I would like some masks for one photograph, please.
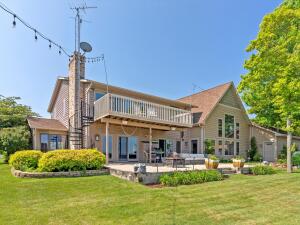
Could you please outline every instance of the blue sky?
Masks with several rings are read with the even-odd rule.
[[[243,62],[249,55],[245,52],[245,48],[251,40],[255,38],[261,21],[264,15],[274,10],[282,2],[278,0],[180,0],[86,0],[86,4],[99,7],[89,10],[83,18],[88,21],[84,23],[82,29],[82,40],[90,42],[93,46],[93,52],[88,56],[98,56],[104,52],[107,62],[109,83],[115,85],[173,99],[193,93],[193,84],[204,89],[226,82],[233,81],[237,85],[240,80],[240,75],[244,73]],[[0,21],[1,33],[0,37],[1,53],[0,94],[7,96],[20,96],[23,103],[31,106],[33,110],[43,116],[48,116],[47,108],[57,76],[65,76],[67,71],[68,58],[63,55],[59,56],[56,49],[49,50],[47,42],[42,40],[34,41],[34,34],[18,22],[16,28],[12,28],[12,17],[0,10]],[[83,1],[39,0],[0,0],[25,20],[40,31],[63,46],[71,52],[74,50],[74,25],[73,14],[69,7]],[[87,78],[105,82],[105,77],[102,63],[87,64]]]

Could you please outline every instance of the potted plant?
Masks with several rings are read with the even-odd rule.
[[[238,168],[239,168],[239,169],[244,167],[245,161],[246,160],[242,157],[240,156],[236,156],[232,159],[233,165],[233,167]]]
[[[210,169],[209,164],[209,158],[205,158],[205,165],[207,169]]]
[[[215,155],[211,155],[208,160],[209,168],[212,169],[217,169],[219,164],[219,160]]]

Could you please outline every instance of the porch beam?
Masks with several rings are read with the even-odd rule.
[[[149,163],[151,163],[152,153],[152,127],[150,127],[149,130]]]
[[[106,122],[106,152],[105,150],[106,158],[106,164],[110,163],[109,162],[109,122]]]
[[[173,126],[166,126],[153,124],[147,123],[142,123],[133,121],[117,119],[109,118],[102,118],[101,121],[103,123],[109,122],[111,124],[122,125],[138,127],[145,128],[149,128],[161,130],[169,131],[174,130]],[[175,131],[181,131],[184,129],[182,128],[178,128],[176,127]]]

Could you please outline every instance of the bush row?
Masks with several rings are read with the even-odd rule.
[[[56,150],[45,153],[39,151],[31,150],[25,151],[21,151],[17,152],[11,156],[9,162],[11,166],[18,170],[27,171],[32,171],[34,170],[42,172],[52,172],[71,171],[75,171],[94,170],[101,169],[105,163],[105,156],[100,152],[96,150],[90,149],[86,149],[82,150]]]
[[[180,172],[176,172],[169,174],[165,174],[160,177],[160,183],[167,186],[173,186],[184,185],[195,184],[213,181],[218,181],[223,179],[222,175],[219,171],[215,170],[209,170],[205,171],[198,171]]]

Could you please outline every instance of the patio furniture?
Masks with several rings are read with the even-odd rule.
[[[178,165],[182,165],[185,166],[185,159],[181,157],[177,156],[172,156],[174,157],[167,157],[165,158],[165,162],[167,166],[171,165],[173,168],[176,167],[176,169]]]
[[[200,164],[204,164],[205,159],[205,155],[203,154],[192,154],[186,153],[183,153],[179,154],[179,157],[181,157],[185,159],[185,163],[190,164],[194,164],[199,161]]]

